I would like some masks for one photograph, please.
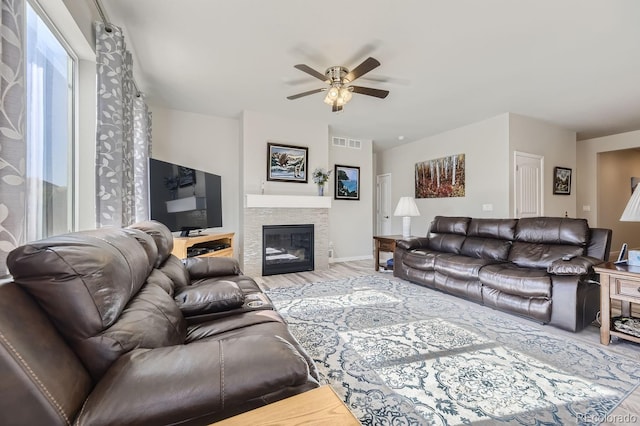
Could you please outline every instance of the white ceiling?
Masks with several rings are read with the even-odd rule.
[[[138,86],[155,106],[237,119],[243,109],[329,123],[332,134],[373,140],[376,151],[399,145],[398,136],[409,142],[507,112],[512,112],[541,119],[578,132],[579,140],[640,129],[640,0],[353,0],[345,2],[324,2],[304,0],[101,0],[111,22],[124,28],[127,43],[134,53],[134,72]],[[359,85],[389,90],[391,94],[384,100],[356,94],[342,113],[332,113],[320,93],[290,101],[285,96],[322,87],[324,83],[292,67],[302,62],[323,73],[327,67],[337,65],[353,68],[370,55],[383,64],[355,82]]]

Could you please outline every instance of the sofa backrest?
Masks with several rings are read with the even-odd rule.
[[[41,308],[29,295],[13,282],[0,284],[0,374],[3,392],[0,401],[0,424],[39,425],[66,425],[71,424],[93,386],[90,375],[73,351],[65,342]]]
[[[113,362],[124,353],[136,348],[152,348],[183,343],[186,336],[186,322],[172,296],[170,280],[158,273],[151,274],[156,259],[151,259],[154,243],[149,235],[139,230],[131,229],[103,228],[95,230],[61,235],[21,246],[9,254],[7,264],[15,282],[30,293],[48,315],[61,334],[65,337],[94,379],[99,379]]]
[[[450,217],[436,216],[431,224],[429,232],[429,248],[442,252],[459,254],[465,239],[469,223],[472,218],[464,217]]]
[[[171,254],[173,250],[173,236],[168,227],[160,222],[153,220],[151,220],[134,223],[127,228],[140,230],[151,236],[157,248],[157,257],[154,263],[156,268],[161,266]]]
[[[475,218],[470,220],[466,238],[462,246],[460,253],[467,256],[478,258],[498,260],[502,261],[507,260],[511,246],[511,242],[515,235],[515,230],[517,223],[517,219],[477,219]]]
[[[612,230],[603,228],[590,228],[590,239],[587,248],[587,255],[596,258],[606,261],[608,261],[610,253],[612,234]]]
[[[540,268],[547,268],[550,264],[566,255],[574,255],[578,256],[586,254],[587,246],[589,242],[590,232],[586,219],[550,217],[519,218],[516,228],[515,239],[509,254],[509,261],[523,267]]]

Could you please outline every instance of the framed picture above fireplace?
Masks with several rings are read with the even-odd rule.
[[[336,200],[340,199],[351,200],[359,200],[360,182],[360,167],[354,166],[337,165],[336,163],[334,174],[335,185],[334,196]]]
[[[272,181],[297,182],[308,183],[308,148],[299,146],[288,145],[272,142],[268,142],[267,165],[267,180]]]

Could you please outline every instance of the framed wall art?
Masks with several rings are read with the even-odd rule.
[[[360,186],[360,167],[354,166],[337,165],[336,163],[334,170],[334,178],[335,184],[334,197],[337,201],[339,199],[350,200],[359,200]]]
[[[466,172],[465,159],[465,154],[456,154],[445,157],[424,161],[415,164],[415,198],[432,198],[465,197],[465,176]]]
[[[568,168],[560,167],[554,167],[553,188],[553,194],[560,195],[570,195],[571,189],[571,181],[572,169]]]
[[[267,143],[268,150],[267,157],[267,180],[272,181],[295,182],[308,183],[308,148],[299,146],[288,145],[272,142]]]

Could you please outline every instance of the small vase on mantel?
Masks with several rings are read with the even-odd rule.
[[[318,196],[323,196],[324,194],[324,186],[323,184],[319,184],[317,185],[318,189]]]

